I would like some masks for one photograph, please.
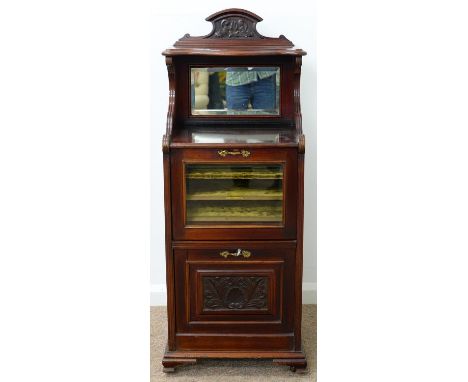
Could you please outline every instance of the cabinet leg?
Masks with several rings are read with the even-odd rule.
[[[289,367],[292,372],[303,373],[306,371],[307,365],[307,360],[304,358],[300,358],[296,359],[274,359],[273,361],[275,364],[289,366]]]
[[[163,368],[163,372],[166,373],[171,373],[175,372],[175,368],[179,366],[195,364],[197,363],[197,359],[182,358],[176,359],[178,358],[163,358],[162,362]]]

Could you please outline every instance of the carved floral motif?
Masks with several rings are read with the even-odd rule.
[[[237,17],[228,17],[221,20],[216,21],[214,26],[215,30],[213,37],[218,38],[248,38],[257,36],[256,30],[253,22],[247,18]]]
[[[203,288],[204,308],[212,310],[223,310],[227,309],[234,310],[267,309],[267,298],[268,294],[267,277],[221,277],[203,277]]]

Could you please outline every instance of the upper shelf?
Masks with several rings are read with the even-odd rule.
[[[248,128],[231,128],[224,126],[213,126],[210,128],[191,128],[179,130],[173,135],[171,145],[175,147],[187,147],[196,146],[200,147],[204,145],[215,145],[219,147],[226,145],[230,147],[237,145],[252,145],[250,144],[272,145],[297,146],[299,140],[298,133],[292,129],[276,129],[257,127],[256,129]]]
[[[213,24],[213,30],[206,36],[191,36],[187,34],[177,41],[173,47],[165,50],[162,54],[166,56],[187,55],[234,56],[256,56],[283,55],[304,56],[306,52],[298,48],[282,34],[278,38],[264,37],[256,30],[256,24],[263,19],[257,15],[244,9],[231,8],[215,13],[205,19]]]

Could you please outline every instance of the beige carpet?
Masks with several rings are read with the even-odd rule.
[[[244,382],[249,381],[261,382],[306,381],[316,382],[316,305],[304,305],[302,327],[303,344],[308,363],[308,368],[304,374],[292,373],[287,366],[274,365],[270,360],[199,360],[196,365],[182,366],[177,368],[175,373],[167,374],[163,373],[161,362],[167,339],[167,320],[165,307],[151,307],[151,382],[162,381],[195,382],[216,381]]]

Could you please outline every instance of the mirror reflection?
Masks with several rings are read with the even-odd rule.
[[[192,115],[279,115],[280,67],[208,67],[206,68],[191,68],[191,97]]]

